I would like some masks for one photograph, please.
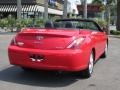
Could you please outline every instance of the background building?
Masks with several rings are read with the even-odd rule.
[[[44,0],[21,0],[22,2],[22,18],[30,18],[37,17],[35,18],[39,17],[43,17],[44,11],[44,6],[43,8],[44,4]],[[10,15],[16,18],[17,16],[17,0],[0,0],[0,18],[4,18],[9,16]],[[63,2],[65,1],[61,0],[49,0],[48,5],[49,3],[48,14],[49,12],[49,17],[60,16],[64,15],[63,14]]]
[[[87,6],[87,10],[88,18],[101,17],[101,14],[102,10],[101,5],[96,5],[88,4]],[[83,14],[83,5],[77,5],[78,12],[81,17]]]

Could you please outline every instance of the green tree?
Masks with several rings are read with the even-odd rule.
[[[87,0],[80,0],[82,5],[83,5],[83,18],[86,19],[87,17]]]
[[[110,34],[110,29],[109,25],[110,27],[111,14],[111,8],[115,6],[116,2],[116,0],[105,0],[107,1],[106,4],[106,9],[107,15],[106,19],[107,17],[107,22],[108,34]]]
[[[103,4],[102,0],[93,0],[92,3],[92,4],[96,4],[101,5]]]
[[[117,0],[117,30],[119,30],[120,32],[120,0]]]
[[[63,14],[63,18],[67,18],[67,4],[68,0],[64,0],[64,7]]]
[[[116,0],[106,0],[105,4],[106,2],[105,6],[106,14],[107,14],[106,19],[107,23],[108,35],[110,32],[110,27],[111,13],[111,8],[112,10],[114,6],[115,8],[116,2]],[[101,4],[103,3],[103,0],[93,0],[92,2],[94,3]],[[113,12],[115,11],[114,9]]]
[[[48,19],[48,0],[44,0],[44,20],[47,21]]]

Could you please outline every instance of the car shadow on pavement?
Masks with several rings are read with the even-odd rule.
[[[0,72],[0,80],[2,81],[14,83],[28,85],[36,86],[49,87],[62,87],[72,84],[76,82],[80,79],[82,80],[83,78],[79,76],[75,73],[68,73],[66,72],[65,74],[65,72],[61,74],[57,73],[58,72],[48,71],[36,71],[26,72],[21,69],[21,68],[14,66],[7,68],[1,71]]]

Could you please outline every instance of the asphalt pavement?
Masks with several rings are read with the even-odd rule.
[[[20,68],[19,67],[10,65],[8,59],[7,48],[10,42],[10,41],[14,35],[10,34],[3,34],[5,35],[0,35],[0,90],[120,90],[120,39],[116,38],[110,38],[109,45],[108,55],[107,58],[103,59],[101,59],[96,63],[94,68],[94,72],[91,78],[86,79],[79,76],[79,74],[75,73],[66,73],[59,74],[55,72],[40,71],[34,72],[25,72]]]

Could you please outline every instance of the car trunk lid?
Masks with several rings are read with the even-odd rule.
[[[20,47],[27,48],[42,49],[50,50],[53,49],[62,49],[66,48],[67,45],[75,39],[76,34],[79,34],[79,31],[75,30],[77,31],[73,30],[70,31],[66,30],[54,30],[48,29],[50,30],[46,29],[48,30],[44,29],[40,30],[39,29],[35,30],[37,29],[33,30],[34,29],[30,30],[27,30],[20,32],[16,38],[17,43],[18,42],[20,42],[24,43],[24,45]]]

